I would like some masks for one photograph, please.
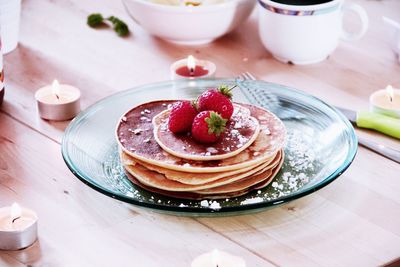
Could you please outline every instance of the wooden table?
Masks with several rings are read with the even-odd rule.
[[[257,12],[253,13],[250,19],[236,31],[207,46],[197,47],[182,47],[173,45],[151,36],[128,18],[120,1],[110,0],[96,1],[84,0],[23,0],[19,48],[4,57],[7,83],[5,99],[0,114],[0,206],[10,205],[14,201],[36,210],[39,215],[39,241],[25,250],[0,252],[0,266],[189,266],[193,258],[202,253],[217,248],[243,257],[249,266],[372,266],[387,264],[400,256],[400,169],[399,165],[361,147],[353,164],[339,179],[316,193],[271,210],[249,215],[219,218],[187,218],[159,214],[114,200],[93,190],[78,180],[66,167],[60,154],[60,140],[68,122],[47,122],[38,117],[33,96],[36,89],[56,79],[80,87],[83,93],[83,108],[110,94],[138,85],[169,79],[169,64],[190,54],[214,61],[218,67],[217,76],[232,77],[244,71],[249,71],[265,80],[296,87],[323,99],[329,103],[355,109],[367,108],[369,94],[389,84],[400,88],[400,66],[389,46],[389,31],[381,20],[382,14],[400,21],[400,2],[395,0],[354,0],[367,9],[370,19],[370,27],[365,37],[353,43],[342,43],[327,61],[309,66],[286,65],[276,61],[263,47],[257,34]],[[119,38],[111,31],[90,29],[85,22],[87,15],[93,12],[112,14],[126,19],[133,33],[129,38]],[[399,141],[371,132],[358,130],[358,134],[400,149]],[[358,22],[346,18],[347,23],[353,26]]]

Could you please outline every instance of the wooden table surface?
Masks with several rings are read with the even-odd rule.
[[[400,0],[354,0],[368,10],[370,25],[367,34],[359,41],[341,44],[328,60],[318,64],[306,66],[287,65],[276,61],[263,47],[257,34],[257,11],[236,31],[206,46],[196,47],[183,47],[173,45],[151,36],[129,19],[120,1],[62,0],[24,0],[22,6],[19,47],[4,57],[6,76],[6,97],[0,112],[0,206],[7,206],[15,201],[36,211],[39,216],[39,241],[25,250],[0,252],[0,266],[190,266],[193,257],[216,248],[244,257],[248,266],[376,266],[388,263],[400,257],[400,165],[361,147],[351,167],[336,181],[315,193],[274,209],[249,215],[218,218],[190,218],[159,214],[114,200],[97,192],[85,185],[72,174],[64,163],[60,151],[60,141],[68,122],[48,122],[38,118],[34,96],[36,89],[51,82],[55,78],[80,88],[83,94],[82,103],[83,108],[116,92],[135,86],[169,79],[169,67],[172,62],[189,54],[216,62],[218,77],[232,77],[247,70],[262,79],[299,88],[332,104],[354,109],[367,109],[369,96],[372,92],[389,84],[400,88],[400,66],[389,44],[390,30],[386,28],[381,19],[382,14],[400,21]],[[127,21],[133,34],[127,38],[119,38],[111,31],[90,29],[85,23],[87,15],[93,12],[116,15]],[[358,134],[399,149],[399,141],[371,132],[357,130]],[[346,17],[346,22],[351,28],[358,23]]]

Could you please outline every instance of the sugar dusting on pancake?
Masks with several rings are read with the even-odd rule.
[[[252,144],[258,135],[260,127],[257,119],[254,118],[249,115],[249,110],[239,105],[235,105],[235,111],[232,117],[227,123],[225,131],[218,142],[211,144],[201,144],[194,140],[190,133],[180,134],[173,134],[168,128],[168,120],[170,111],[166,110],[157,115],[153,118],[154,132],[154,136],[157,143],[167,152],[180,158],[194,160],[216,160],[228,158],[238,154]]]
[[[260,131],[255,141],[247,148],[235,156],[222,160],[203,161],[187,160],[171,155],[162,149],[155,140],[153,133],[154,128],[152,122],[153,117],[166,109],[168,105],[176,101],[155,101],[142,104],[130,110],[121,118],[116,130],[117,140],[121,149],[130,156],[150,164],[173,170],[186,172],[201,173],[211,173],[235,170],[259,164],[272,157],[284,146],[286,131],[282,122],[274,115],[268,111],[253,105],[241,104],[250,110],[250,114],[259,121],[260,127]]]

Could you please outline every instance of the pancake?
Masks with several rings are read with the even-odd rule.
[[[179,192],[192,191],[202,190],[212,188],[229,184],[243,179],[252,177],[256,173],[260,171],[265,172],[278,165],[282,159],[282,155],[281,151],[278,151],[277,155],[271,163],[267,163],[267,165],[260,165],[256,168],[241,174],[228,176],[220,179],[202,184],[194,185],[184,184],[167,178],[162,174],[151,170],[146,168],[138,163],[134,165],[124,165],[125,170],[137,179],[140,183],[150,187],[157,188],[162,190]]]
[[[272,169],[272,173],[271,176],[273,179],[279,172],[280,171],[284,161],[284,154],[282,150],[282,159],[278,165],[276,167]],[[254,191],[255,190],[261,189],[267,186],[272,180],[271,178],[268,182],[268,180],[263,181],[258,184],[254,186],[253,187]]]
[[[283,157],[280,162],[276,167],[268,171],[271,172],[270,176],[265,179],[259,183],[251,187],[231,192],[224,192],[226,193],[220,191],[209,194],[205,193],[187,192],[177,192],[162,190],[144,185],[134,177],[131,174],[127,173],[126,174],[129,180],[136,185],[148,191],[169,197],[181,199],[191,199],[195,200],[210,199],[224,199],[228,198],[237,197],[248,193],[251,191],[263,188],[271,183],[276,174],[278,173],[281,167],[283,162]]]
[[[248,104],[241,105],[250,110],[250,115],[258,120],[260,127],[260,131],[255,141],[247,148],[235,156],[223,160],[201,161],[188,160],[179,158],[168,153],[161,148],[155,140],[153,132],[154,128],[152,122],[154,116],[165,110],[169,104],[176,102],[166,100],[149,102],[135,107],[124,114],[121,118],[116,129],[116,135],[117,141],[121,149],[130,156],[141,161],[167,169],[178,171],[197,173],[208,173],[223,172],[242,169],[251,166],[256,166],[274,156],[283,146],[285,141],[286,131],[282,122],[277,117],[267,110]]]
[[[255,173],[252,177],[245,178],[233,183],[221,186],[203,190],[195,191],[195,193],[202,194],[217,194],[235,192],[239,190],[245,190],[243,189],[254,187],[254,189],[260,189],[268,185],[276,175],[279,171],[283,163],[283,153],[276,165],[266,171],[259,171]]]
[[[150,187],[140,183],[137,179],[128,173],[126,173],[127,176],[130,181],[134,184],[150,192],[158,194],[172,198],[183,199],[201,200],[204,199],[223,199],[241,196],[249,192],[249,189],[244,190],[235,192],[222,194],[218,194],[204,195],[191,192],[175,192],[162,190],[155,188]]]
[[[225,130],[221,135],[220,139],[216,142],[211,144],[202,144],[196,141],[190,133],[178,134],[172,133],[168,128],[170,110],[166,110],[160,113],[153,118],[154,136],[157,143],[167,152],[173,155],[184,159],[204,161],[209,160],[218,160],[228,158],[236,155],[251,145],[257,137],[259,132],[260,127],[258,122],[255,118],[245,114],[240,110],[244,110],[239,105],[235,105],[236,112],[232,115],[231,119],[227,122]]]
[[[202,194],[214,194],[229,193],[247,189],[248,188],[261,182],[264,181],[270,177],[272,173],[272,170],[265,170],[267,171],[258,172],[253,176],[244,178],[236,182],[220,186],[202,190],[194,191],[195,193]]]
[[[190,184],[194,185],[198,184],[202,184],[220,179],[229,176],[246,172],[261,165],[268,165],[275,157],[271,157],[264,162],[260,164],[254,166],[250,166],[245,168],[231,171],[212,173],[192,173],[188,172],[176,171],[168,169],[155,165],[149,164],[131,157],[125,153],[121,151],[121,160],[123,165],[133,165],[137,163],[141,164],[146,168],[157,172],[165,175],[167,179],[177,181],[186,184]]]

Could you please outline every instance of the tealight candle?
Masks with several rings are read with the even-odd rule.
[[[245,261],[241,258],[237,256],[232,255],[226,252],[220,251],[215,249],[211,252],[206,253],[199,256],[194,259],[191,264],[191,267],[245,267],[246,265]]]
[[[70,85],[63,84],[59,84],[57,80],[54,80],[52,84],[41,88],[35,93],[35,97],[37,102],[38,109],[40,117],[44,119],[57,121],[61,121],[70,119],[74,117],[79,113],[80,109],[80,93],[79,89]]]
[[[29,246],[35,242],[37,238],[37,216],[35,212],[29,209],[21,208],[18,204],[14,203],[11,207],[5,207],[0,209],[0,250],[17,250],[25,248]]]
[[[216,66],[213,62],[205,60],[198,60],[194,58],[191,54],[188,58],[179,60],[173,63],[170,68],[171,75],[171,79],[192,79],[199,78],[214,77],[216,70]]]
[[[390,85],[388,85],[385,90],[379,90],[373,93],[370,97],[370,108],[372,112],[374,112],[394,117],[400,118],[400,89],[395,89]]]

